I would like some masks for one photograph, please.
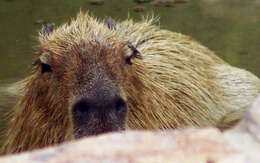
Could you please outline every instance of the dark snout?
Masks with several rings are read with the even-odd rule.
[[[122,97],[109,95],[107,96],[101,95],[103,96],[96,96],[92,97],[86,96],[81,97],[74,102],[72,109],[72,115],[74,131],[75,138],[79,138],[85,136],[96,135],[108,132],[124,130],[125,126],[125,121],[127,109],[127,106],[125,101]]]

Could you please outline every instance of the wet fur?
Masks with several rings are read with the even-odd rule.
[[[55,70],[59,69],[59,64],[66,64],[62,58],[73,47],[75,51],[81,51],[84,43],[88,44],[94,41],[103,44],[96,47],[102,50],[118,51],[117,55],[123,53],[125,44],[130,43],[141,53],[143,59],[133,59],[131,67],[127,69],[122,65],[110,66],[111,72],[117,72],[118,66],[124,69],[115,74],[116,84],[124,94],[127,101],[128,111],[126,122],[126,129],[173,129],[188,126],[220,126],[229,127],[238,119],[242,118],[247,107],[260,91],[259,79],[249,72],[230,66],[212,52],[189,37],[160,28],[154,24],[154,18],[135,23],[130,19],[114,24],[112,29],[107,27],[107,25],[86,13],[80,13],[74,20],[54,30],[48,35],[39,35],[39,55],[43,51],[48,51],[52,53],[56,66]],[[72,130],[73,126],[69,109],[71,102],[68,97],[69,93],[61,83],[71,88],[79,86],[71,82],[70,79],[80,77],[80,73],[75,76],[74,69],[79,67],[67,65],[71,70],[66,71],[71,78],[50,80],[50,74],[46,73],[39,78],[39,67],[35,66],[35,73],[25,80],[24,95],[14,108],[14,116],[6,135],[5,143],[2,149],[2,153],[14,153],[43,147],[74,139]],[[117,57],[110,56],[107,60],[117,65]],[[79,61],[77,56],[70,58],[76,66]],[[233,117],[230,123],[227,116],[237,112]],[[79,94],[82,89],[76,88]],[[59,81],[54,83],[51,81]]]

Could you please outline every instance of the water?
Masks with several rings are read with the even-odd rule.
[[[110,16],[116,19],[123,20],[129,15],[139,21],[141,16],[153,13],[160,16],[161,27],[186,34],[194,38],[214,51],[223,59],[232,65],[240,67],[248,70],[260,77],[260,70],[258,64],[260,61],[260,54],[259,50],[260,40],[260,0],[191,0],[187,3],[175,5],[174,7],[156,7],[150,4],[142,4],[145,8],[145,12],[141,13],[135,13],[133,9],[137,4],[132,0],[106,0],[104,6],[96,6],[90,5],[89,0],[79,0],[75,1],[69,0],[65,0],[61,1],[57,0],[48,1],[44,0],[0,0],[0,7],[0,81],[15,81],[30,74],[31,70],[31,64],[34,59],[34,52],[33,48],[36,44],[37,32],[45,22],[50,23],[54,23],[58,25],[67,21],[77,13],[80,9],[84,11],[88,10],[98,17]]]

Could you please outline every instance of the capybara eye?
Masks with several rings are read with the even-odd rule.
[[[129,44],[128,46],[131,50],[131,55],[126,57],[126,63],[130,65],[132,64],[131,60],[132,58],[136,58],[141,59],[142,57],[140,54],[140,53],[133,45]]]
[[[121,114],[126,112],[126,105],[125,101],[121,98],[117,98],[119,99],[116,99],[115,105],[115,109],[118,114]]]
[[[42,74],[46,72],[52,72],[51,66],[47,64],[41,63],[41,72]]]
[[[41,72],[42,74],[46,72],[52,72],[52,69],[50,65],[44,63],[43,64],[39,58],[38,60],[37,60],[33,63],[34,67],[36,65],[40,65],[41,67]]]

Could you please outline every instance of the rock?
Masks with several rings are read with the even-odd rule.
[[[173,163],[243,163],[260,163],[260,158],[260,97],[253,103],[251,108],[248,112],[245,119],[239,123],[236,127],[223,133],[215,128],[193,128],[178,130],[171,130],[162,132],[144,131],[131,131],[119,133],[112,133],[83,139],[67,143],[57,146],[0,158],[0,162],[3,163],[28,162],[33,163],[53,162],[57,163],[72,162],[108,162],[119,163],[123,162],[127,163],[138,162],[152,163],[156,162]]]
[[[161,7],[169,7],[173,6],[173,0],[156,0],[152,3],[156,6]]]
[[[136,6],[132,9],[136,12],[144,12],[145,8],[142,6]]]
[[[246,155],[246,162],[260,163],[260,154],[259,156],[260,151],[260,97],[258,97],[256,101],[252,104],[251,109],[248,111],[244,120],[240,122],[241,123],[232,129],[225,132],[224,135],[231,145],[232,145]]]
[[[162,132],[139,132],[135,131],[123,133],[114,133],[80,140],[76,142],[72,142],[59,146],[41,150],[0,159],[0,163],[8,163],[20,161],[21,162],[78,162],[98,162],[102,161],[107,162],[147,162],[145,163],[154,162],[170,162],[174,163],[180,162],[184,163],[193,162],[205,162],[208,160],[217,160],[228,157],[235,154],[241,153],[231,146],[226,145],[227,141],[223,137],[219,131],[215,129],[203,129],[201,130],[191,129],[186,130]]]
[[[90,4],[95,5],[103,5],[104,4],[104,0],[91,0],[90,3]]]

